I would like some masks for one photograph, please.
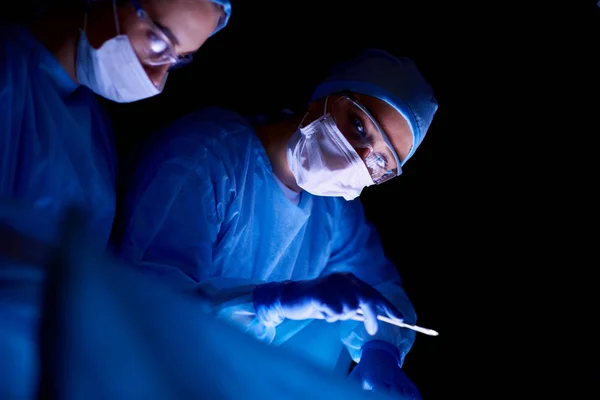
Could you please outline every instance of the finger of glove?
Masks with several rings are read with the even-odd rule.
[[[345,308],[342,314],[339,315],[339,320],[349,320],[353,319],[358,315],[358,311],[361,307],[358,307],[354,308]]]
[[[336,320],[348,319],[355,315],[360,306],[359,305],[359,301],[354,291],[333,291],[326,294],[322,300],[322,305],[321,309]]]
[[[323,305],[316,310],[322,314],[327,322],[335,322],[341,320],[345,320],[352,319],[355,315],[356,317],[359,306],[348,306],[343,304],[337,303]],[[358,301],[355,302],[358,304]]]
[[[321,305],[318,309],[319,313],[323,316],[326,321],[330,323],[338,321],[340,318],[341,312],[339,312],[335,309],[327,305]],[[339,308],[341,309],[341,305]]]
[[[299,300],[295,303],[290,302],[288,303],[282,304],[281,308],[284,317],[290,319],[295,320],[318,319],[324,319],[325,317],[321,311],[321,303],[308,298],[306,299]]]
[[[377,333],[378,327],[377,313],[376,308],[374,303],[370,301],[364,301],[366,302],[361,302],[360,307],[362,311],[364,319],[364,325],[367,333],[373,336]]]
[[[368,283],[361,281],[357,278],[354,278],[355,284],[355,291],[364,302],[368,302],[374,304],[374,309],[377,314],[379,310],[381,314],[400,321],[404,321],[404,315],[382,294]]]

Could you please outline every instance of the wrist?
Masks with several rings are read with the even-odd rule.
[[[400,368],[401,362],[401,354],[399,349],[394,345],[388,342],[380,340],[373,340],[365,343],[361,348],[361,359],[377,352],[383,352],[388,355],[389,355],[391,360],[393,360]]]
[[[288,281],[282,282],[274,282],[258,285],[253,292],[253,303],[257,317],[265,326],[278,326],[285,318],[281,308],[281,299],[288,283]]]

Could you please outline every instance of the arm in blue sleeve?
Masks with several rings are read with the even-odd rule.
[[[23,57],[19,54],[13,54],[13,45],[3,33],[0,24],[0,196],[13,197],[17,175],[17,159],[19,144],[20,121],[23,117],[24,92],[27,93],[25,74],[21,71],[27,71],[27,65],[22,65]]]
[[[41,305],[45,279],[45,272],[40,262],[45,256],[44,246],[39,241],[48,240],[56,236],[54,215],[46,210],[38,208],[17,196],[19,188],[18,179],[20,173],[19,162],[22,122],[31,116],[24,113],[25,98],[31,91],[28,75],[29,67],[25,64],[26,58],[17,49],[12,37],[7,35],[0,22],[0,299],[0,388],[0,398],[34,398],[39,367],[37,339]],[[33,241],[23,240],[20,234],[35,237]]]
[[[126,200],[124,217],[126,221],[125,230],[120,247],[120,255],[130,263],[168,279],[179,279],[194,282],[201,280],[203,275],[212,263],[212,250],[216,241],[221,221],[216,212],[216,197],[210,177],[201,177],[194,168],[172,160],[155,165],[150,165],[140,178],[132,180],[131,188]]]
[[[26,96],[31,96],[31,65],[28,65],[27,49],[23,49],[19,44],[18,37],[14,37],[15,31],[0,23],[0,225],[40,241],[50,243],[56,238],[59,219],[50,210],[38,207],[31,200],[19,195],[19,176],[23,174],[21,157],[23,136],[22,122],[34,117],[31,110],[26,109]],[[12,255],[18,258],[28,259],[34,252],[19,242],[18,238],[14,237],[12,243],[3,243],[1,247],[11,251]]]
[[[233,323],[258,338],[270,343],[275,339],[275,327],[266,328],[256,317],[252,296],[254,289],[261,281],[223,277],[213,264],[213,251],[227,228],[229,215],[237,215],[227,211],[235,193],[234,174],[227,165],[227,152],[222,156],[212,155],[198,142],[192,143],[178,138],[161,147],[155,159],[143,161],[134,177],[124,206],[123,221],[124,232],[120,245],[120,255],[128,263],[157,276],[176,290],[191,294],[202,293],[209,300],[212,311],[221,318]],[[158,160],[164,153],[174,153],[178,156]],[[195,154],[185,157],[186,149],[198,149]]]
[[[366,220],[362,206],[359,200],[349,202],[340,201],[336,217],[337,225],[333,247],[333,251],[324,274],[339,272],[351,272],[360,279],[370,284],[378,290],[404,314],[406,323],[416,324],[416,313],[402,286],[400,276],[396,268],[386,257],[378,235],[373,226]],[[400,349],[401,363],[415,341],[415,333],[407,329],[380,322],[377,334],[373,337],[367,333],[362,322],[352,321],[342,321],[341,326],[341,339],[355,362],[360,361],[360,351],[364,343],[373,340],[383,340],[393,344]]]

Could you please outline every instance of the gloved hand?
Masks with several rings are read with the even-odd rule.
[[[418,390],[414,384],[406,375],[399,365],[400,359],[399,350],[391,344],[383,341],[376,340],[365,343],[361,350],[361,357],[360,361],[351,372],[349,379],[359,382],[364,390],[370,390],[380,392],[391,392],[400,395],[400,398],[416,400],[421,400],[422,398]]]
[[[362,310],[365,328],[369,334],[373,335],[377,332],[378,326],[377,313],[403,322],[404,315],[380,293],[370,285],[360,280],[350,273],[338,273],[312,280],[276,282],[260,285],[255,288],[253,295],[254,304],[259,320],[268,326],[277,326],[286,318],[294,320],[317,319],[324,319],[328,322],[350,319],[356,315],[358,310]]]

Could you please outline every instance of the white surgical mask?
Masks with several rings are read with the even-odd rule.
[[[85,33],[85,23],[84,30],[81,34],[78,46],[76,64],[77,77],[80,83],[86,86],[100,96],[119,103],[128,103],[151,97],[160,93],[164,84],[165,78],[160,88],[157,88],[148,76],[137,56],[127,36],[119,34],[115,37],[107,41],[98,49],[94,49],[90,44]],[[119,33],[118,21],[115,14],[115,22]]]
[[[314,195],[321,196],[340,196],[349,201],[358,197],[364,188],[374,184],[368,169],[361,158],[341,132],[330,114],[326,114],[303,128],[299,128],[292,136],[288,143],[287,152],[288,164],[294,176],[299,187]]]

